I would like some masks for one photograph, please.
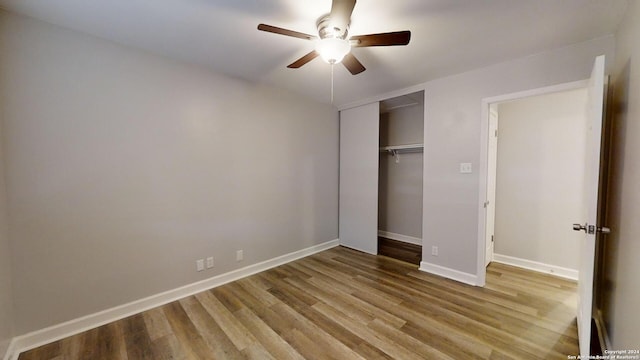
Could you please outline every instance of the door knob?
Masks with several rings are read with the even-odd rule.
[[[595,234],[596,231],[601,233],[604,234],[610,234],[611,232],[610,228],[606,227],[596,227],[592,225],[589,225],[585,223],[584,225],[578,224],[573,224],[573,230],[576,231],[584,231],[589,234]]]
[[[585,223],[584,225],[578,224],[573,224],[573,230],[576,231],[587,231],[587,224]]]

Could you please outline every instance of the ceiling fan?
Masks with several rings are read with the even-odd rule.
[[[323,58],[327,63],[334,64],[342,62],[345,67],[354,75],[361,73],[366,69],[350,51],[352,47],[392,46],[409,44],[411,31],[403,31],[364,35],[348,36],[349,27],[351,20],[351,16],[357,0],[333,0],[331,12],[319,18],[317,22],[318,36],[314,36],[299,32],[264,24],[258,24],[258,30],[309,40],[316,41],[315,49],[287,66],[289,68],[299,68],[319,56]]]

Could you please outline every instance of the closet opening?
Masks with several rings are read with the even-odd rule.
[[[402,260],[419,266],[422,256],[422,217],[423,195],[424,103],[424,91],[421,91],[380,101],[379,137],[378,206],[378,254]]]

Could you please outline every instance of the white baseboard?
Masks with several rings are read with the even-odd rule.
[[[17,360],[20,352],[16,350],[16,338],[12,338],[9,344],[3,357],[3,360]]]
[[[571,269],[553,265],[546,264],[534,261],[493,253],[493,261],[526,269],[543,273],[568,279],[578,281],[578,270]]]
[[[601,349],[604,354],[606,350],[613,350],[610,339],[608,335],[608,332],[605,325],[601,309],[597,309],[595,313],[595,317],[596,325],[599,329],[599,333],[598,335],[600,339]]]
[[[422,245],[422,239],[420,238],[404,235],[385,231],[381,230],[378,230],[378,236],[387,238],[393,240],[405,242],[417,245]]]
[[[337,239],[287,254],[239,269],[235,270],[184,286],[102,311],[16,337],[11,342],[4,360],[17,360],[20,353],[97,327],[180,299],[191,295],[217,287],[222,285],[290,262],[334,247],[339,245],[339,240]]]
[[[470,285],[475,286],[479,286],[478,282],[478,278],[476,275],[463,272],[438,265],[433,264],[422,261],[420,264],[419,270],[440,276],[447,278]]]

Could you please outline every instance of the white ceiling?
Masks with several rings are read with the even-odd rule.
[[[607,35],[613,33],[627,6],[626,0],[358,0],[353,14],[350,34],[354,35],[403,30],[412,30],[411,43],[405,47],[355,48],[353,52],[368,70],[354,77],[342,66],[335,67],[335,103],[343,104],[418,84],[429,80]],[[332,0],[0,0],[0,7],[55,24],[184,61],[206,66],[216,71],[257,83],[273,85],[307,95],[319,101],[329,102],[330,86],[330,66],[317,59],[299,69],[287,69],[286,65],[312,50],[314,45],[309,41],[257,31],[257,24],[264,23],[316,35],[315,22],[322,15],[330,11]]]

